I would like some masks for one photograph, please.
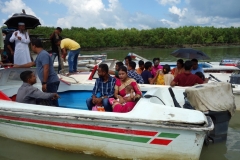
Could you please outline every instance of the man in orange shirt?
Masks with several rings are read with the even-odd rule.
[[[138,62],[139,68],[136,69],[136,71],[140,76],[141,74],[144,70],[144,61],[141,60]]]

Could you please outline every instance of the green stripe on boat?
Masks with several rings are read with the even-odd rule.
[[[176,138],[181,134],[168,133],[162,133],[157,136],[159,137],[172,138]]]
[[[92,136],[107,138],[121,140],[125,141],[129,141],[142,143],[146,143],[152,138],[142,137],[135,137],[131,135],[131,136],[117,134],[101,132],[92,131],[75,129],[66,128],[62,128],[53,126],[42,125],[30,123],[26,123],[14,121],[4,120],[0,120],[0,122],[8,123],[17,125],[33,127],[45,129],[50,129],[50,130],[66,132],[72,133],[85,135]]]

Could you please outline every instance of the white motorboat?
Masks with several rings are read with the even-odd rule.
[[[59,101],[61,107],[55,107],[18,103],[7,99],[15,94],[22,83],[19,78],[19,75],[24,69],[11,68],[0,70],[0,88],[1,92],[0,97],[6,100],[0,100],[0,136],[15,140],[57,149],[79,152],[123,159],[199,159],[205,137],[213,128],[213,124],[210,118],[205,116],[202,112],[195,110],[189,110],[175,107],[173,102],[166,103],[165,105],[154,99],[143,98],[139,101],[131,112],[127,113],[100,112],[96,111],[86,111],[86,105],[85,103],[86,97],[90,96],[93,85],[92,80],[87,80],[69,85],[61,82],[59,89],[59,93],[61,97]],[[157,95],[161,98],[168,96],[160,93],[167,92],[167,86],[160,88],[161,92],[157,90],[153,93],[153,90],[147,94]],[[37,83],[35,86],[41,88],[41,84]]]
[[[107,58],[107,54],[103,53],[102,54],[92,55],[79,55],[78,60],[78,67],[84,67],[92,69],[94,66],[102,61],[106,60]],[[53,64],[56,69],[58,66],[58,61],[56,57],[54,64]],[[66,61],[67,62],[63,62],[64,67],[68,67],[68,62]],[[67,56],[66,59],[68,58]]]

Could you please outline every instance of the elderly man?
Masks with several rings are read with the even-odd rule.
[[[25,24],[21,22],[19,23],[18,24],[18,30],[13,33],[10,39],[10,42],[14,42],[15,40],[15,45],[14,60],[14,64],[20,65],[25,64],[31,62],[30,53],[28,45],[30,43],[30,39],[28,34],[26,30],[25,29]]]

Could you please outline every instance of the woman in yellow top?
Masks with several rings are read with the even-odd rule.
[[[170,72],[170,66],[167,64],[163,66],[163,71],[159,71],[159,74],[156,81],[156,85],[170,85],[170,84],[174,78],[174,77]]]
[[[171,74],[175,77],[179,74],[184,73],[185,72],[184,65],[184,61],[182,59],[178,59],[177,62],[177,67],[172,69],[171,72]]]
[[[78,57],[80,53],[80,44],[79,44],[75,41],[71,39],[67,38],[60,40],[58,39],[56,44],[59,45],[60,45],[60,47],[62,51],[64,61],[66,61],[67,50],[69,50],[68,53],[68,60],[69,70],[69,74],[71,74],[77,72],[78,58]]]

